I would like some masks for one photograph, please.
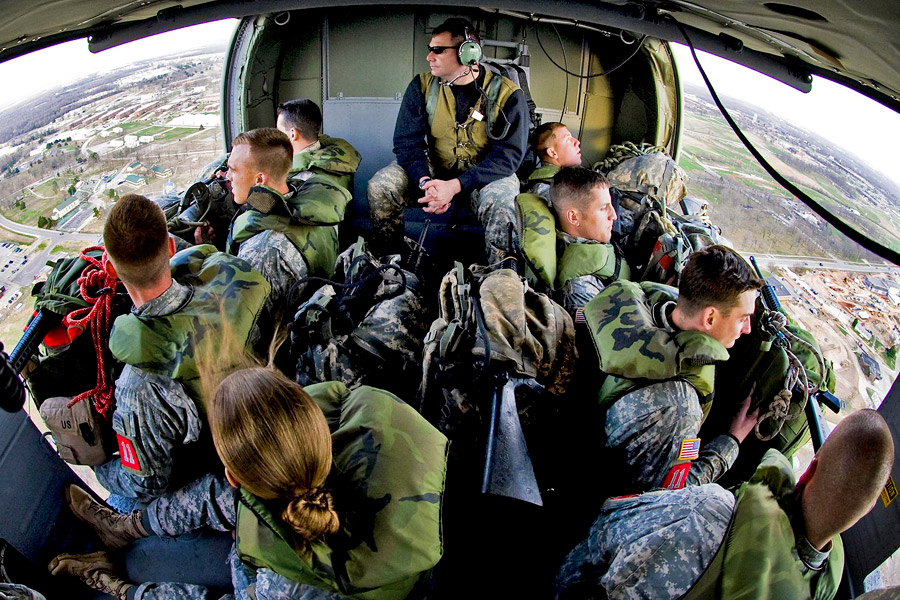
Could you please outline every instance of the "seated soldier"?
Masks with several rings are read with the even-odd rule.
[[[580,142],[563,123],[557,122],[544,123],[536,129],[532,136],[532,145],[535,155],[541,160],[541,166],[532,172],[525,184],[523,191],[535,194],[550,202],[550,189],[552,180],[562,167],[574,167],[581,166],[582,162],[580,147]]]
[[[426,213],[442,214],[448,210],[452,201],[470,200],[474,211],[484,227],[487,258],[492,263],[503,257],[503,251],[513,251],[508,246],[508,225],[515,222],[515,199],[521,185],[515,173],[525,155],[528,131],[528,119],[524,94],[518,86],[507,78],[495,74],[479,63],[482,54],[475,26],[463,19],[451,17],[432,31],[427,58],[431,71],[415,76],[406,89],[395,126],[393,150],[398,160],[375,173],[368,185],[368,198],[373,231],[372,245],[377,254],[385,255],[403,250],[404,210],[407,205],[421,205]]]
[[[677,291],[667,285],[619,280],[610,284],[585,307],[584,314],[596,347],[601,371],[609,375],[599,391],[599,403],[606,411],[603,440],[611,461],[621,471],[608,479],[611,495],[641,492],[661,487],[679,488],[687,484],[700,484],[715,481],[735,462],[741,442],[755,425],[758,410],[748,414],[750,397],[745,400],[730,425],[728,431],[701,445],[697,435],[711,405],[715,374],[715,362],[728,360],[730,348],[739,336],[750,331],[750,321],[761,284],[748,265],[735,251],[723,246],[711,246],[691,254]]]
[[[321,134],[322,122],[322,114],[317,104],[310,99],[302,98],[278,104],[276,127],[288,136],[293,149],[293,165],[288,177],[304,180],[314,173],[320,174],[348,190],[352,190],[352,178],[358,168],[361,158],[355,148],[345,140]]]
[[[845,418],[827,439],[799,481],[795,481],[790,462],[774,449],[768,451],[755,475],[734,494],[713,483],[676,490],[660,490],[636,496],[607,499],[586,540],[568,555],[557,577],[557,598],[653,599],[760,598],[831,600],[837,591],[843,568],[843,548],[840,535],[872,509],[891,471],[894,456],[893,441],[887,424],[878,412],[866,408]]]
[[[341,220],[350,197],[349,192],[314,174],[305,181],[288,181],[293,149],[287,135],[273,128],[261,128],[242,133],[234,139],[232,151],[228,159],[228,176],[236,204],[245,206],[232,222],[227,245],[228,252],[246,260],[268,280],[273,289],[267,304],[267,312],[274,327],[283,328],[292,317],[308,276],[329,277],[333,271],[338,249],[337,225]]]
[[[558,263],[557,276],[557,298],[573,317],[610,282],[622,277],[627,278],[630,272],[617,248],[610,243],[612,228],[617,216],[611,201],[608,182],[603,175],[582,167],[564,167],[553,177],[550,192],[551,204],[557,216]]]
[[[121,279],[135,307],[132,313],[117,318],[108,344],[112,355],[126,364],[115,385],[116,407],[111,421],[117,437],[121,456],[95,468],[98,481],[114,495],[145,503],[220,467],[213,451],[199,390],[195,353],[200,343],[206,343],[226,319],[240,348],[247,347],[271,286],[244,261],[215,251],[212,246],[200,246],[182,251],[171,260],[175,246],[167,231],[165,218],[159,206],[142,196],[126,194],[111,210],[103,231],[108,260],[104,263],[108,275]]]
[[[351,391],[338,382],[327,382],[303,388],[273,370],[258,368],[241,369],[226,377],[210,399],[210,427],[229,484],[210,476],[131,515],[117,515],[73,486],[70,493],[78,492],[81,506],[71,506],[76,515],[87,521],[110,548],[122,548],[151,532],[160,535],[180,535],[206,526],[237,533],[230,559],[237,598],[378,598],[399,600],[423,586],[442,554],[441,511],[447,460],[447,439],[409,406],[387,392],[363,385]],[[117,573],[106,551],[83,555],[60,555],[49,564],[52,573],[76,576],[92,587],[121,599],[177,598],[205,598],[208,590],[194,584],[149,582],[134,587]]]

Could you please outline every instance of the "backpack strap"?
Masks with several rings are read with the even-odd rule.
[[[433,77],[427,91],[427,98],[425,108],[428,118],[429,127],[431,127],[433,123],[436,108],[441,90],[436,78]]]

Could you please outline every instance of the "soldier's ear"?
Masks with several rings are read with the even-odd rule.
[[[228,482],[232,487],[236,488],[240,488],[240,484],[238,480],[233,476],[227,468],[225,468],[225,476]]]
[[[118,278],[117,272],[114,266],[111,261],[107,258],[103,263],[104,270],[107,275],[111,278]]]
[[[719,315],[719,311],[713,306],[709,306],[704,308],[701,314],[703,324],[707,330],[713,326],[715,322]]]
[[[568,223],[575,226],[579,226],[579,213],[577,209],[574,208],[570,208],[565,211],[565,217]]]
[[[175,253],[176,249],[175,241],[173,236],[169,234],[168,241],[168,252],[169,258],[173,257]]]

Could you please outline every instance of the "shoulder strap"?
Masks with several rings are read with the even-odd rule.
[[[441,86],[436,83],[436,78],[430,76],[425,93],[426,97],[427,97],[425,109],[428,116],[428,121],[430,127],[433,124],[434,116],[440,93],[441,93]],[[427,83],[424,80],[423,83]]]

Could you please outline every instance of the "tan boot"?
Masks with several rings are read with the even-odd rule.
[[[126,547],[136,540],[149,535],[141,523],[141,517],[142,511],[138,510],[128,514],[120,514],[97,501],[84,490],[76,485],[69,485],[66,490],[67,503],[72,511],[77,517],[91,526],[106,546],[111,549],[118,549]]]
[[[128,591],[133,585],[123,580],[117,572],[106,550],[83,555],[62,554],[54,558],[48,567],[52,575],[66,575],[77,578],[93,589],[109,595],[121,600],[126,600]]]

